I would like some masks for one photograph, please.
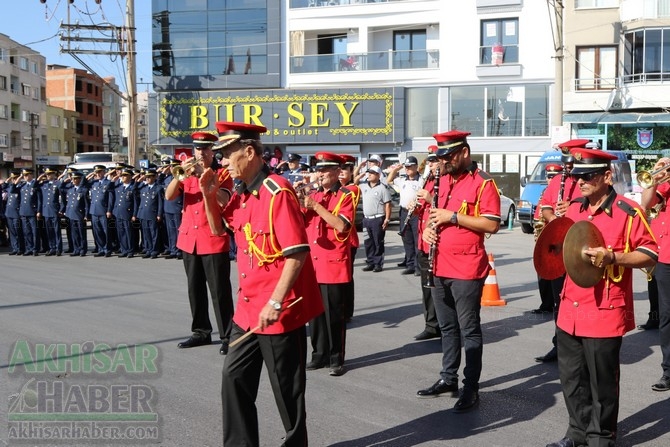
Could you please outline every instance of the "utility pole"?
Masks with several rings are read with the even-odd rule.
[[[32,168],[36,177],[38,176],[35,149],[35,140],[36,136],[35,134],[35,130],[39,124],[39,115],[35,113],[30,113],[30,140],[31,160]]]
[[[136,55],[134,4],[134,0],[126,0],[126,14],[124,26],[71,24],[70,19],[70,4],[75,0],[69,0],[67,5],[68,11],[68,23],[61,24],[60,28],[66,31],[61,36],[61,41],[67,42],[65,48],[61,48],[61,52],[67,52],[91,73],[102,79],[99,75],[79,58],[77,54],[113,55],[126,57],[127,61],[126,79],[128,92],[125,94],[108,85],[112,91],[128,102],[129,114],[129,123],[128,152],[129,164],[135,166],[138,156],[136,144],[137,140],[137,125]],[[105,51],[101,50],[86,50],[70,46],[74,42],[78,43],[82,42],[101,43],[118,46],[118,50]],[[78,32],[105,32],[113,34],[117,38],[83,37]],[[98,4],[100,0],[95,0]],[[74,35],[73,31],[78,31]]]
[[[554,22],[553,34],[555,50],[555,83],[552,108],[552,126],[560,128],[563,124],[563,95],[564,49],[563,26],[563,19],[564,9],[563,0],[548,0],[548,7],[553,8]]]

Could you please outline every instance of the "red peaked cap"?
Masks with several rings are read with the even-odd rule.
[[[555,173],[562,172],[564,167],[558,164],[548,164],[545,168],[546,172],[551,173]]]
[[[219,136],[214,149],[220,149],[240,139],[245,140],[260,140],[261,134],[267,133],[267,127],[244,123],[219,121],[215,123]]]
[[[465,138],[472,133],[456,130],[452,130],[442,133],[433,135],[437,143],[438,149],[436,153],[437,157],[443,157],[459,150],[467,144],[467,139]]]
[[[576,159],[570,174],[584,174],[602,171],[610,167],[610,160],[617,160],[617,156],[611,154],[605,151],[595,149],[577,148],[573,148],[570,152],[573,156]]]
[[[321,167],[340,166],[346,162],[338,155],[330,152],[317,152],[315,155],[316,161],[317,159],[316,168]]]
[[[356,157],[353,156],[348,154],[338,154],[339,157],[343,159],[344,164],[349,165],[355,165],[357,160]]]
[[[571,149],[576,148],[584,148],[587,143],[591,143],[589,139],[573,139],[562,143],[558,144],[558,148],[559,147],[563,153],[568,153]]]
[[[193,142],[194,146],[199,147],[204,147],[209,146],[213,144],[217,141],[217,137],[211,133],[198,131],[199,132],[195,132],[191,135]]]

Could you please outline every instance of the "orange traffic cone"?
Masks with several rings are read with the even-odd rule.
[[[506,305],[506,301],[501,298],[496,276],[493,255],[489,253],[489,263],[491,267],[488,277],[486,278],[482,293],[481,304],[483,306],[502,306]]]

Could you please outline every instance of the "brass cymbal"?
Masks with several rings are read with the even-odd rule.
[[[579,221],[572,226],[566,234],[563,246],[563,260],[568,275],[574,283],[581,287],[586,288],[591,287],[598,283],[602,278],[604,273],[605,267],[597,267],[591,263],[591,258],[583,253],[585,249],[599,247],[605,247],[605,241],[600,231],[594,224],[589,221]]]
[[[540,278],[551,280],[556,279],[564,275],[566,271],[563,260],[563,246],[565,237],[569,229],[575,222],[568,217],[559,217],[546,224],[539,236],[535,245],[533,257],[534,266]]]

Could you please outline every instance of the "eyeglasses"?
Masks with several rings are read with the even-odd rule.
[[[454,156],[462,151],[463,147],[460,148],[450,153],[443,155],[438,155],[437,157],[440,159],[447,160],[447,161],[451,160]]]
[[[603,172],[590,172],[592,173],[578,174],[570,174],[570,176],[574,181],[583,180],[584,182],[588,182],[592,180],[598,176],[603,174]]]

